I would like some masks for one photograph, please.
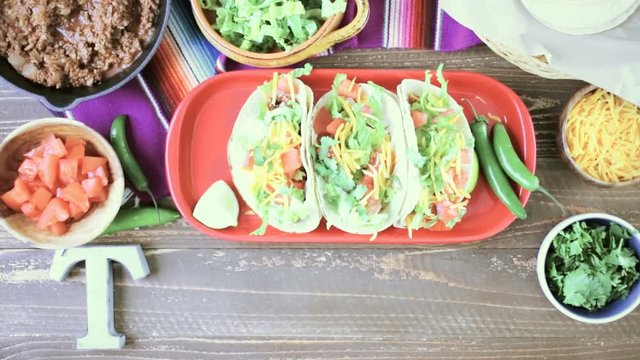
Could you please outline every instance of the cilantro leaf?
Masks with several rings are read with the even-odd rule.
[[[628,244],[630,237],[629,233],[623,228],[616,224],[605,226],[576,222],[559,233],[553,240],[546,262],[546,272],[550,288],[557,298],[565,304],[584,308],[590,311],[594,311],[619,298],[625,298],[639,277],[637,266],[639,262],[635,252]]]

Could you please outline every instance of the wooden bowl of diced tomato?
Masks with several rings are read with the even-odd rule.
[[[124,178],[122,168],[117,156],[107,140],[98,133],[81,123],[63,118],[48,118],[30,122],[18,128],[6,137],[0,145],[0,224],[15,237],[40,248],[53,249],[64,249],[82,245],[98,237],[110,224],[120,208],[124,190]]]

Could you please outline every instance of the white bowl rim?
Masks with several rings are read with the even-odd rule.
[[[546,260],[547,254],[553,240],[558,233],[573,223],[580,221],[594,219],[602,219],[614,222],[626,228],[636,235],[639,231],[632,225],[626,221],[616,216],[603,213],[586,213],[568,217],[556,225],[548,232],[543,241],[538,252],[536,267],[539,285],[548,301],[563,314],[573,319],[584,323],[595,324],[602,324],[612,322],[625,316],[634,310],[640,303],[640,297],[632,302],[626,309],[614,315],[598,319],[594,319],[582,316],[570,310],[564,305],[559,302],[552,293],[546,280]]]

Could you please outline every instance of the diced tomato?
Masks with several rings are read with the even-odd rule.
[[[109,182],[107,172],[104,166],[99,166],[95,171],[91,171],[87,173],[88,177],[91,178],[96,178],[100,179],[103,186],[107,186]]]
[[[36,206],[39,210],[44,210],[44,209],[53,196],[53,194],[44,187],[39,187],[33,194],[30,199],[30,202]]]
[[[105,201],[106,199],[107,201],[108,194],[106,188],[101,188],[96,196],[90,197],[89,200],[92,203],[100,203]]]
[[[252,170],[254,166],[254,162],[253,151],[249,151],[243,163],[243,168],[248,170]]]
[[[85,141],[79,138],[72,136],[68,136],[65,140],[65,146],[68,152],[74,147],[77,145],[81,145],[83,146],[83,148],[86,143]]]
[[[59,197],[68,202],[72,204],[86,212],[90,209],[89,198],[82,187],[79,183],[75,182],[66,186],[61,192]]]
[[[469,164],[471,161],[471,156],[472,158],[471,151],[473,151],[467,148],[462,148],[461,151],[460,158],[461,156],[461,163],[464,164]]]
[[[43,230],[56,223],[66,221],[70,217],[69,208],[68,204],[63,200],[56,197],[50,201],[42,212],[38,221],[37,226],[38,229]]]
[[[382,207],[382,206],[381,202],[373,197],[370,197],[367,201],[366,207],[368,214],[373,215],[379,213]]]
[[[82,160],[82,167],[81,174],[84,175],[88,173],[89,171],[93,171],[97,169],[98,167],[106,165],[107,161],[105,158],[101,157],[85,156]]]
[[[60,236],[64,234],[68,231],[68,228],[65,222],[57,222],[55,223],[49,227],[49,230],[55,235]]]
[[[27,184],[21,179],[19,178],[15,180],[13,189],[3,194],[0,198],[8,207],[17,212],[21,211],[21,207],[23,203],[28,202],[31,196],[31,191]]]
[[[83,158],[85,155],[85,145],[82,143],[78,144],[74,144],[68,151],[68,154],[66,155],[66,159],[75,159],[79,160]]]
[[[300,155],[300,150],[296,148],[295,149],[291,149],[281,155],[281,159],[283,164],[284,172],[287,176],[291,177],[295,172],[297,170],[302,166]]]
[[[37,191],[39,188],[43,188],[47,189],[47,186],[38,178],[36,178],[36,179],[32,181],[27,183],[31,190],[33,192]]]
[[[328,126],[333,120],[330,111],[325,107],[321,107],[317,112],[314,119],[313,126],[315,132],[319,138],[330,134],[326,131]]]
[[[446,223],[457,218],[459,213],[457,208],[453,207],[453,203],[447,200],[443,200],[435,204],[439,220]]]
[[[69,209],[70,215],[73,219],[78,220],[82,218],[87,212],[88,211],[84,211],[81,207],[79,207],[72,203],[69,204]]]
[[[21,199],[26,199],[22,201],[27,201],[31,198],[32,192],[30,188],[27,183],[23,180],[19,178],[17,178],[14,182],[14,189]]]
[[[294,188],[300,189],[304,189],[305,188],[305,184],[304,181],[298,181],[292,180],[291,182]]]
[[[63,142],[58,138],[52,134],[43,140],[44,152],[44,156],[51,155],[55,156],[59,158],[63,157],[67,154],[67,150]]]
[[[432,226],[433,227],[428,228],[428,230],[433,231],[439,231],[437,232],[444,231],[450,231],[452,228],[447,227],[445,223],[441,221],[439,221]]]
[[[373,114],[373,111],[371,107],[367,105],[365,105],[361,108],[360,112],[363,113],[369,114]]]
[[[86,179],[82,181],[81,185],[84,191],[87,195],[90,198],[95,197],[101,195],[101,191],[104,187],[102,184],[100,179],[96,178],[89,178],[91,179]]]
[[[37,147],[36,147],[24,154],[24,156],[31,159],[42,158],[44,154],[44,147],[45,146],[41,145]]]
[[[41,210],[36,207],[32,202],[26,201],[28,202],[23,203],[20,209],[21,212],[23,213],[29,218],[34,221],[37,221],[41,213]]]
[[[277,86],[277,90],[288,95],[290,95],[290,90],[289,83],[287,79],[286,75],[281,75],[279,78],[278,84]],[[295,81],[293,81],[294,95],[298,93],[298,87]]]
[[[372,177],[367,175],[362,179],[361,184],[367,187],[367,192],[368,193],[373,190],[374,186],[374,181]]]
[[[78,165],[79,159],[59,159],[59,175],[60,179],[63,184],[67,185],[71,183],[79,181],[78,176]]]
[[[26,158],[21,164],[18,169],[19,177],[24,180],[29,181],[33,181],[36,177],[38,173],[38,164],[32,159]]]
[[[339,127],[346,122],[342,119],[338,118],[333,120],[328,124],[326,128],[326,132],[332,136],[336,136],[335,135]]]
[[[355,99],[357,98],[357,96],[359,88],[359,84],[355,83],[354,83],[352,87],[352,81],[348,79],[345,79],[340,85],[338,89],[338,95],[348,98]],[[350,86],[352,88],[349,90]]]
[[[52,155],[45,155],[39,165],[39,177],[46,186],[50,189],[54,189],[57,183],[59,170],[59,157]]]
[[[411,111],[411,116],[413,121],[414,127],[416,129],[428,123],[428,114],[426,113],[421,112],[417,111]]]

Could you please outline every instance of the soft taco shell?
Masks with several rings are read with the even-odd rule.
[[[254,179],[253,172],[242,168],[249,148],[248,144],[256,144],[267,135],[268,127],[259,119],[260,107],[265,100],[264,95],[260,89],[256,89],[250,96],[240,111],[230,137],[227,150],[228,160],[234,185],[242,198],[256,214],[261,215],[258,210],[256,198],[251,189]],[[281,231],[291,233],[305,233],[314,230],[319,224],[321,217],[315,191],[315,175],[309,161],[308,148],[308,142],[304,140],[309,137],[308,113],[313,103],[313,92],[301,81],[295,78],[294,82],[300,90],[296,96],[297,101],[303,106],[303,116],[300,127],[302,140],[301,149],[301,161],[307,176],[305,184],[305,199],[304,204],[308,211],[308,216],[303,220],[293,223],[283,222],[278,219],[271,219],[269,225]]]
[[[411,115],[410,105],[407,99],[409,94],[421,94],[426,87],[431,92],[440,92],[441,88],[423,81],[412,79],[406,79],[401,82],[397,89],[397,93],[399,98],[399,103],[402,113],[402,121],[406,135],[408,152],[418,153],[417,137],[413,122]],[[409,181],[408,188],[409,189],[407,198],[401,210],[399,220],[394,226],[404,228],[405,218],[413,212],[419,200],[420,195],[424,189],[420,180],[421,175],[419,169],[411,162],[408,163],[408,177]],[[455,124],[458,129],[463,135],[465,139],[473,138],[468,121],[464,114],[463,108],[449,95],[449,99],[453,109],[460,112],[460,116]],[[477,162],[474,155],[472,159],[476,164],[470,166],[477,166]],[[474,149],[472,145],[469,149],[474,154]]]
[[[407,190],[407,157],[405,136],[396,95],[385,90],[384,96],[382,120],[385,124],[390,135],[391,141],[396,158],[396,165],[394,171],[396,178],[392,184],[396,192],[391,201],[380,213],[388,215],[385,221],[375,224],[362,223],[356,215],[349,218],[342,218],[337,210],[329,208],[323,197],[324,179],[316,174],[317,190],[317,196],[322,214],[327,222],[327,226],[333,226],[348,233],[359,234],[375,234],[386,229],[396,222],[400,214]],[[319,99],[310,115],[309,127],[310,131],[309,144],[309,150],[313,151],[313,144],[317,143],[318,137],[313,128],[313,122],[319,109],[329,103],[331,99],[331,93],[327,93]],[[366,96],[375,89],[369,84],[359,84]],[[311,153],[309,151],[309,163],[313,164]]]

